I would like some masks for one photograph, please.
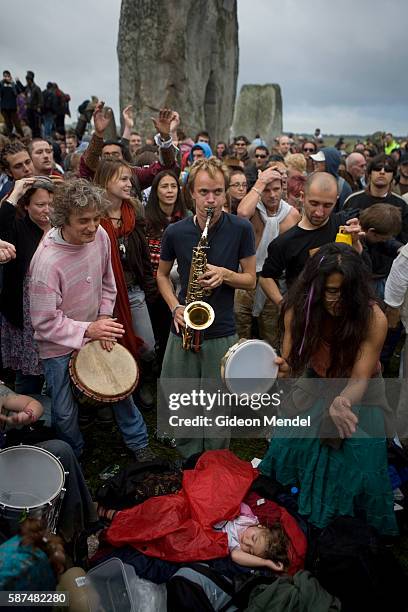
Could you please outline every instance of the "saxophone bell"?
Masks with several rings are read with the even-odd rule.
[[[182,345],[184,350],[191,350],[194,352],[199,352],[203,339],[202,331],[211,326],[215,319],[215,312],[211,305],[203,301],[198,300],[189,303],[184,310],[184,318],[186,325],[182,332]]]
[[[187,305],[184,311],[184,319],[188,327],[194,330],[201,331],[206,329],[211,326],[215,318],[215,312],[211,305],[203,301],[198,300],[192,302]]]

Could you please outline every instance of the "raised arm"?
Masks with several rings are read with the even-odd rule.
[[[95,172],[102,152],[104,136],[104,133],[112,118],[112,111],[104,107],[105,103],[103,101],[99,101],[96,105],[93,115],[94,126],[95,130],[88,147],[81,157],[79,172],[81,178],[92,180]]]
[[[128,141],[130,140],[131,133],[134,127],[133,106],[129,105],[124,108],[122,112],[122,116],[124,121],[124,128],[122,136],[122,140],[124,139]]]
[[[274,168],[268,168],[262,172],[259,172],[257,181],[251,189],[241,201],[238,207],[237,212],[238,216],[251,219],[255,213],[256,207],[262,196],[265,189],[266,185],[274,180],[282,180],[281,174]]]
[[[0,238],[14,244],[16,239],[15,232],[15,225],[17,205],[20,199],[32,185],[36,181],[35,177],[25,178],[16,181],[11,192],[7,197],[3,199],[0,205]]]
[[[164,168],[174,168],[175,164],[175,158],[177,150],[173,144],[171,135],[172,123],[176,122],[176,115],[174,111],[170,109],[164,108],[159,111],[159,115],[155,118],[151,118],[158,133],[155,138],[155,142],[159,147],[159,158],[161,163]]]

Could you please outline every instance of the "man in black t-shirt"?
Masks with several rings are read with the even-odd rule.
[[[337,200],[337,181],[333,176],[325,172],[318,172],[310,175],[307,180],[303,196],[303,216],[299,223],[271,242],[268,248],[268,254],[263,267],[260,280],[261,286],[267,297],[277,304],[281,302],[283,298],[277,283],[284,271],[288,287],[295,280],[302,270],[311,252],[324,245],[335,241],[339,226],[347,224],[345,231],[351,234],[353,241],[353,246],[360,254],[363,249],[359,239],[360,226],[357,219],[350,219],[350,213],[343,212],[332,214]]]

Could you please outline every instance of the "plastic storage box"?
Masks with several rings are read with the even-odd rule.
[[[134,569],[127,565],[125,566],[121,560],[117,558],[112,558],[91,569],[87,574],[87,593],[91,612],[137,612],[138,608],[132,598],[130,584],[135,574]]]

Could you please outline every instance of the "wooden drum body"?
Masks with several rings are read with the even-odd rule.
[[[116,343],[111,351],[104,350],[99,341],[90,341],[81,350],[73,353],[69,365],[69,370],[75,396],[79,403],[96,407],[101,404],[109,404],[125,399],[133,392],[137,385],[139,376],[138,366],[130,352],[124,347]]]

